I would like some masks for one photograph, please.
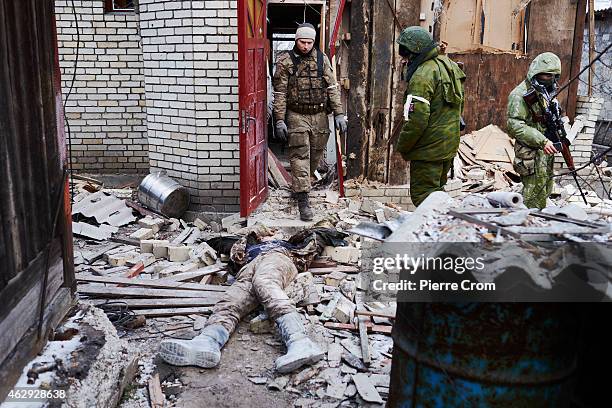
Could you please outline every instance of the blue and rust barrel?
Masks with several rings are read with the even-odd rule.
[[[571,305],[556,304],[486,303],[453,304],[449,303],[399,303],[393,335],[394,347],[388,407],[408,407],[413,408],[436,407],[569,407],[571,390],[569,380],[575,368],[580,328],[580,313]]]

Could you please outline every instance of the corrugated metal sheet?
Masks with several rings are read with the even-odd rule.
[[[81,214],[87,217],[92,217],[100,224],[105,223],[117,227],[129,224],[137,220],[133,214],[133,210],[126,205],[124,201],[119,199],[112,195],[108,195],[101,191],[99,191],[84,198],[73,206],[72,215]]]

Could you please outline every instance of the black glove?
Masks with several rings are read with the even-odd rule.
[[[276,134],[280,141],[285,142],[287,142],[288,132],[287,126],[283,120],[278,120],[280,121],[277,121],[275,126],[276,130]]]
[[[347,129],[347,120],[344,114],[340,114],[335,116],[335,123],[336,127],[340,130],[340,133],[345,133]]]

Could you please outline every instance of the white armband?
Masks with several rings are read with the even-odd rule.
[[[408,95],[404,106],[404,119],[407,121],[409,118],[409,114],[411,110],[412,104],[412,100],[421,101],[419,102],[425,103],[430,106],[430,102],[426,99],[418,96],[412,95]]]

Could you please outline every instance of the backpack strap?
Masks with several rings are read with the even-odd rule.
[[[300,61],[298,58],[292,50],[288,50],[290,51],[287,51],[293,63],[296,70],[300,63]]]
[[[322,78],[323,76],[324,60],[324,56],[321,50],[317,48],[317,68],[318,74],[317,74],[319,78]]]

